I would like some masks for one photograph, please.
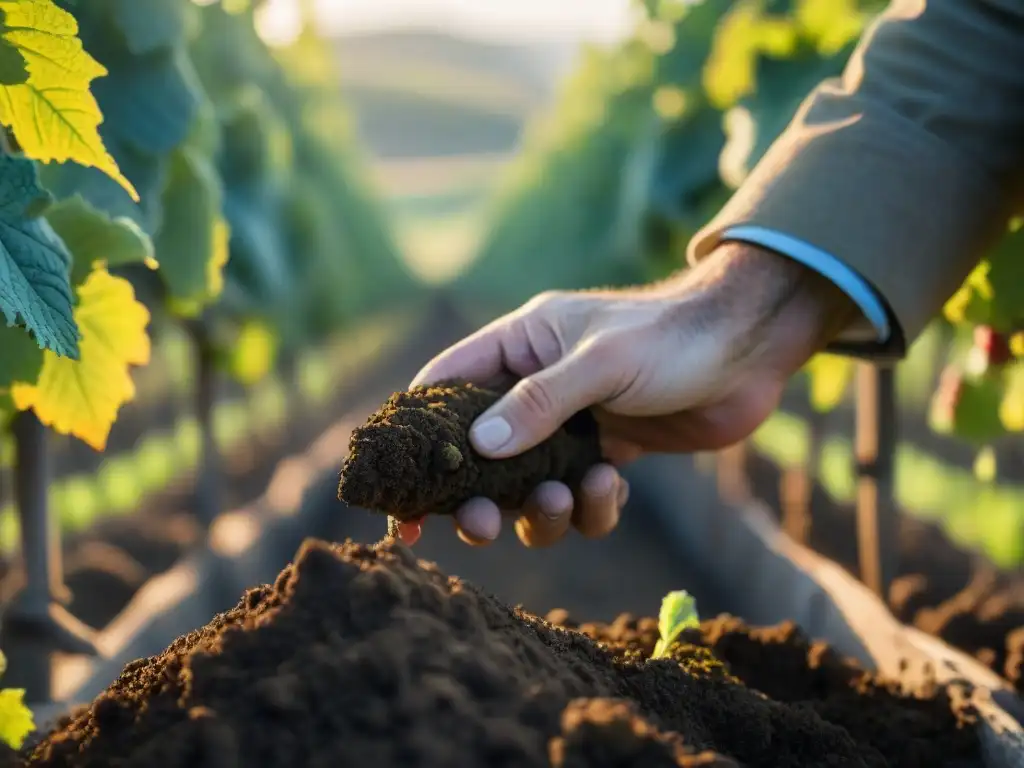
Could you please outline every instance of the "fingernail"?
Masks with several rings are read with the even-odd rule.
[[[471,430],[471,438],[477,447],[485,451],[494,451],[505,445],[512,438],[512,427],[503,417],[492,417],[474,426]]]
[[[557,520],[570,511],[565,505],[558,495],[543,487],[538,490],[536,498],[538,510],[546,517],[551,520]]]
[[[583,490],[589,495],[599,497],[604,497],[610,495],[615,488],[616,477],[613,472],[595,472],[584,479],[584,486]]]

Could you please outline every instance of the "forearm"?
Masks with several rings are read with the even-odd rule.
[[[810,96],[792,123],[718,217],[691,243],[691,260],[703,259],[720,244],[726,230],[751,224],[784,233],[839,258],[881,296],[891,313],[893,332],[886,348],[875,350],[899,356],[1005,228],[1008,217],[1020,199],[1024,126],[1024,3],[1007,0],[896,0],[863,40],[842,79],[825,83]]]

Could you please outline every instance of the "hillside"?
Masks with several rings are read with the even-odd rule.
[[[385,159],[476,154],[504,154],[513,151],[525,122],[550,100],[559,78],[575,52],[567,45],[517,45],[483,42],[430,31],[405,30],[339,37],[334,40],[344,91],[356,117],[359,134],[374,155]]]

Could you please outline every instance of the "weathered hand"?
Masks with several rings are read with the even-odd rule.
[[[615,468],[649,452],[687,452],[720,449],[746,437],[775,409],[787,379],[855,316],[853,305],[836,289],[814,273],[784,257],[743,245],[724,245],[695,268],[658,285],[634,289],[543,294],[443,352],[417,374],[413,386],[459,377],[483,384],[515,383],[510,392],[475,422],[469,437],[480,454],[493,458],[511,457],[543,441],[574,413],[593,406],[600,426],[604,453],[611,463],[595,466],[584,480],[579,499],[562,483],[541,483],[523,510],[499,510],[490,499],[470,499],[456,516],[460,536],[471,544],[484,544],[498,537],[503,516],[515,516],[518,536],[529,546],[546,546],[560,539],[572,525],[587,537],[605,536],[616,526],[629,489]],[[411,544],[419,537],[419,524],[404,524],[401,536]]]

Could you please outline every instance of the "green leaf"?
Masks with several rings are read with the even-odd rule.
[[[48,0],[0,0],[0,9],[6,17],[2,40],[25,58],[29,78],[21,84],[0,86],[0,122],[12,129],[20,147],[27,156],[44,162],[73,160],[83,165],[98,168],[122,185],[134,198],[137,194],[103,144],[97,128],[104,118],[89,88],[92,81],[107,74],[106,70],[85,51],[77,35],[79,28],[74,17]]]
[[[242,89],[228,110],[223,121],[223,151],[220,163],[221,171],[226,179],[243,183],[253,183],[268,175],[282,175],[290,168],[292,147],[289,132],[267,97],[257,87]]]
[[[139,202],[134,201],[121,186],[99,171],[73,163],[42,167],[40,174],[43,183],[59,199],[80,195],[92,205],[113,217],[126,217],[134,221],[144,230],[151,235],[159,229],[162,216],[160,198],[167,174],[167,159],[161,156],[142,153],[123,143],[111,139],[101,130],[107,144],[126,176],[139,192]]]
[[[25,58],[19,50],[6,39],[8,28],[6,22],[6,13],[0,10],[0,85],[18,85],[27,82],[29,75]]]
[[[999,412],[1004,405],[1005,382],[1002,376],[988,375],[977,378],[964,377],[954,397],[945,396],[941,389],[933,398],[929,414],[929,423],[936,432],[956,435],[972,442],[984,444],[1004,435],[1006,431]]]
[[[702,106],[694,115],[685,118],[680,124],[670,127],[661,138],[656,168],[652,176],[649,195],[651,208],[671,221],[699,217],[700,202],[709,188],[719,186],[719,157],[726,140],[720,112]],[[700,220],[692,222],[697,228],[705,222]]]
[[[699,3],[690,3],[686,13],[676,26],[676,44],[670,53],[660,58],[658,64],[658,81],[664,83],[669,83],[684,89],[700,89],[705,65],[714,44],[714,32],[724,17],[730,10],[733,0],[704,0]]]
[[[153,246],[148,236],[132,220],[122,217],[113,218],[92,206],[80,196],[76,195],[51,206],[46,213],[46,219],[61,238],[72,255],[71,282],[74,286],[80,285],[91,273],[96,262],[102,262],[109,268],[131,263],[150,262],[155,269],[156,264],[153,260]]]
[[[187,55],[180,51],[158,51],[142,56],[128,56],[124,52],[110,49],[89,50],[110,69],[110,75],[93,84],[93,91],[106,119],[109,133],[142,153],[167,154],[185,141],[203,97]]]
[[[655,659],[664,658],[672,644],[685,629],[699,627],[700,623],[696,608],[696,601],[686,590],[672,591],[664,598],[660,610],[658,623],[660,638],[655,648],[651,658]]]
[[[278,221],[278,209],[267,196],[266,190],[260,187],[244,187],[239,185],[227,189],[224,200],[224,213],[231,230],[230,256],[224,276],[240,289],[248,306],[256,310],[265,318],[269,312],[279,316],[288,314],[287,302],[293,288],[293,277],[286,259],[283,233]]]
[[[72,295],[68,275],[71,255],[46,221],[35,216],[50,198],[40,185],[35,164],[23,158],[2,155],[0,159],[0,306],[9,327],[21,321],[30,330],[41,347],[53,350],[56,354],[77,359],[79,334],[72,313]]]
[[[217,297],[222,286],[221,269],[227,260],[227,244],[223,233],[224,224],[220,212],[222,205],[222,192],[219,178],[211,163],[200,154],[189,149],[183,149],[175,153],[171,159],[169,179],[163,200],[165,223],[156,237],[156,253],[161,265],[161,274],[175,302],[201,306]]]
[[[126,38],[129,49],[135,54],[146,54],[162,48],[169,48],[184,40],[188,24],[187,14],[192,10],[192,4],[181,0],[114,0],[114,19]]]
[[[761,58],[756,66],[757,90],[748,97],[740,100],[740,106],[746,110],[753,122],[752,137],[742,132],[731,135],[724,152],[734,154],[733,162],[742,166],[744,176],[752,170],[792,119],[809,92],[820,82],[842,72],[846,56],[820,58],[804,54],[791,59]],[[741,143],[744,151],[738,150]]]
[[[0,393],[5,393],[14,382],[34,383],[38,378],[44,359],[43,351],[24,328],[17,326],[0,326],[0,386]]]
[[[1021,260],[1024,255],[1024,229],[1018,229],[1006,235],[1003,239],[988,255],[989,269],[987,275],[988,282],[995,289],[991,299],[991,324],[997,331],[1015,331],[1024,321],[1024,275],[1024,265]]]

